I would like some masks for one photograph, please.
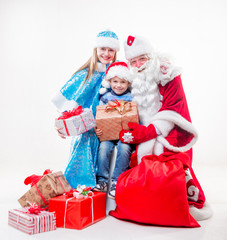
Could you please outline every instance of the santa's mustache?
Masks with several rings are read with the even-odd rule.
[[[143,71],[145,69],[146,69],[148,61],[141,66],[139,68],[135,67],[131,67],[132,74],[133,73],[139,73]]]
[[[132,76],[132,79],[134,76],[134,78],[136,77],[143,78],[148,74],[152,74],[154,77],[157,73],[156,74],[157,68],[157,59],[155,58],[151,58],[153,59],[150,59],[144,64],[139,68],[130,66],[130,72]]]

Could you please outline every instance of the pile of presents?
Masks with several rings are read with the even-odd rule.
[[[62,172],[53,172],[47,169],[42,176],[32,175],[26,178],[24,182],[27,185],[31,184],[31,188],[18,200],[22,208],[9,211],[8,220],[8,224],[28,234],[34,234],[54,230],[58,227],[76,229],[80,230],[106,217],[106,193],[100,192],[93,192],[91,188],[86,186],[78,186],[77,189],[72,189]],[[135,103],[121,102],[109,102],[108,106],[98,106],[95,120],[91,109],[84,109],[80,106],[76,109],[63,113],[56,121],[56,126],[63,128],[63,134],[67,136],[72,136],[81,134],[96,126],[102,129],[103,133],[101,141],[106,140],[113,140],[118,139],[119,133],[122,128],[127,129],[127,122],[138,122],[138,118],[137,109]]]
[[[90,187],[78,186],[77,189],[72,189],[64,176],[62,172],[53,172],[47,169],[42,176],[32,175],[25,179],[24,184],[31,184],[31,188],[21,197],[18,200],[22,208],[9,211],[8,224],[26,233],[31,234],[39,233],[54,230],[58,227],[77,229],[82,229],[106,217],[106,193],[100,192],[92,192]]]

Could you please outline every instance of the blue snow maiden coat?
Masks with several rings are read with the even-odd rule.
[[[84,185],[94,187],[96,184],[96,166],[97,154],[99,145],[99,141],[93,129],[92,129],[78,136],[72,137],[69,160],[66,168],[64,174],[71,187],[75,188],[79,185]],[[84,108],[91,108],[95,117],[96,113],[96,106],[99,105],[99,100],[100,96],[99,91],[101,87],[101,83],[105,75],[105,71],[109,65],[98,63],[98,67],[99,71],[95,71],[93,75],[85,82],[84,81],[88,71],[88,69],[82,70],[74,74],[70,80],[63,86],[58,94],[54,97],[52,101],[60,111],[63,111],[71,109],[80,105]]]

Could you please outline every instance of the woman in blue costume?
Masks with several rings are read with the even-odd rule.
[[[108,31],[103,31],[97,35],[92,57],[82,66],[81,66],[68,82],[61,88],[60,92],[56,94],[52,101],[60,111],[71,110],[79,105],[80,105],[84,108],[91,108],[95,117],[96,114],[96,107],[99,103],[99,91],[101,87],[101,84],[104,78],[106,70],[111,63],[116,61],[116,53],[119,49],[120,44],[117,36],[114,32]],[[99,141],[93,128],[85,133],[72,138],[69,161],[64,174],[72,188],[76,188],[79,184],[94,187],[96,184],[96,169],[95,171]],[[60,137],[65,138],[61,133],[61,129],[57,129]]]

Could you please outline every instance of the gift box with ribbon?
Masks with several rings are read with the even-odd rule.
[[[82,108],[82,106],[77,107],[79,108],[74,109],[71,111],[67,111],[63,112],[61,116],[55,121],[55,126],[58,128],[62,128],[60,131],[63,135],[68,136],[76,136],[86,132],[91,129],[95,127],[96,127],[96,120],[95,120],[91,109],[87,108]]]
[[[29,206],[29,202],[35,203],[38,205],[43,207],[48,206],[48,200],[53,197],[60,195],[71,190],[71,187],[65,177],[61,171],[55,173],[48,169],[44,171],[43,175],[39,176],[40,175],[32,175],[28,177],[23,181],[27,185],[31,184],[31,187],[18,201],[22,207],[26,207]]]
[[[77,192],[70,193],[49,199],[49,212],[56,212],[56,223],[57,227],[75,229],[80,230],[84,228],[105,218],[106,216],[106,193],[100,192],[92,192],[88,191],[88,193],[84,195]]]
[[[139,123],[138,113],[137,108],[136,102],[128,102],[120,100],[119,101],[115,100],[116,101],[110,101],[109,100],[108,105],[105,105],[97,106],[97,110],[96,117],[97,128],[101,129],[103,133],[100,137],[99,136],[100,141],[112,140],[116,140],[119,139],[119,134],[122,129],[127,130],[129,130],[128,123],[130,122]]]
[[[30,204],[32,205],[28,208],[29,207],[23,208],[10,210],[8,213],[8,225],[9,225],[30,235],[38,233],[56,230],[56,217],[55,213],[51,212],[44,211],[34,204]]]

